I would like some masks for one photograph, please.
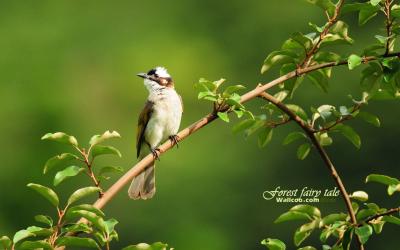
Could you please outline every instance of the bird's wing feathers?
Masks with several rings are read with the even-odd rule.
[[[136,140],[137,156],[138,158],[140,153],[142,144],[143,144],[145,138],[144,137],[145,130],[153,112],[154,103],[150,101],[145,102],[145,106],[141,113],[139,117],[138,124],[137,135]]]

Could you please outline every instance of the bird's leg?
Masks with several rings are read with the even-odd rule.
[[[177,146],[178,149],[179,147],[178,141],[179,143],[180,138],[179,136],[175,134],[176,135],[173,135],[169,136],[169,138],[173,144]]]
[[[159,157],[161,153],[161,150],[158,148],[151,148],[151,152],[153,155],[154,159],[160,161],[160,158]]]

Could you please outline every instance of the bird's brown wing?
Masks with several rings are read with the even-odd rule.
[[[150,101],[145,102],[145,106],[141,113],[139,117],[138,124],[137,135],[136,140],[137,156],[138,158],[140,153],[142,144],[143,144],[145,138],[144,137],[145,130],[152,114],[153,112],[154,103]]]

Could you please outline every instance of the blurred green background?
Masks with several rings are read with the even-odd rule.
[[[265,82],[278,76],[276,70],[261,76],[259,70],[266,55],[278,47],[294,31],[310,32],[308,21],[322,25],[325,16],[319,9],[301,0],[197,1],[27,1],[0,1],[0,132],[0,235],[8,235],[33,223],[33,216],[42,213],[54,214],[50,205],[26,187],[26,183],[33,182],[50,185],[51,175],[42,176],[42,165],[50,157],[68,149],[63,146],[40,141],[40,137],[47,132],[63,131],[75,135],[83,145],[92,135],[101,133],[108,129],[119,131],[123,138],[110,143],[122,150],[123,159],[105,157],[97,163],[119,165],[127,169],[135,163],[135,138],[137,117],[147,96],[141,80],[134,75],[159,65],[166,66],[176,82],[176,87],[183,97],[185,106],[182,128],[187,126],[211,110],[210,103],[198,101],[193,85],[201,76],[214,81],[224,76],[231,84],[242,84],[251,89],[259,82]],[[278,186],[282,188],[301,188],[305,186],[322,189],[332,188],[334,183],[315,151],[305,161],[298,161],[295,155],[296,145],[283,147],[280,143],[289,131],[297,129],[294,124],[275,130],[273,142],[265,148],[259,149],[254,138],[244,139],[242,135],[233,135],[230,130],[232,124],[216,121],[181,143],[181,147],[164,155],[157,169],[157,193],[154,199],[145,202],[129,200],[124,190],[105,209],[106,213],[119,221],[120,242],[113,244],[113,250],[132,243],[162,241],[178,249],[205,249],[214,250],[237,249],[265,249],[259,243],[264,237],[282,238],[293,249],[292,236],[298,223],[272,224],[276,217],[294,204],[280,204],[262,199],[262,193]],[[328,150],[350,191],[363,189],[369,192],[371,199],[389,207],[398,205],[398,194],[389,199],[383,186],[363,183],[365,176],[372,171],[399,177],[399,147],[397,142],[400,135],[399,102],[372,102],[366,109],[379,115],[383,124],[381,130],[360,122],[351,122],[363,138],[363,146],[359,151],[340,136]],[[329,94],[323,93],[306,81],[292,101],[306,107],[326,104],[351,105],[347,95],[360,96],[359,81],[360,69],[349,72],[344,68],[335,69]],[[336,47],[341,54],[361,52],[363,46],[373,43],[373,36],[383,26],[381,17],[363,27],[358,27],[356,17],[350,17],[345,20],[351,25],[350,34],[356,41],[354,47]],[[387,225],[382,236],[373,235],[367,249],[394,249],[397,244],[398,227]],[[55,189],[65,198],[78,186],[87,185],[86,179],[79,177],[65,182]],[[324,213],[344,210],[344,204],[338,197],[334,202],[317,204]],[[248,104],[257,113],[262,112],[255,108],[263,102],[256,100]],[[305,242],[320,244],[315,235]]]

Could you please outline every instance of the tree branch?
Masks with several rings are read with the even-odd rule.
[[[364,223],[368,223],[373,220],[386,215],[390,215],[395,213],[400,212],[400,207],[396,207],[398,208],[393,208],[388,210],[385,212],[377,214],[367,218],[367,219],[362,222]],[[359,223],[358,226],[362,226],[362,223]]]
[[[264,99],[272,103],[284,112],[293,120],[300,126],[307,135],[311,141],[330,172],[335,182],[341,193],[351,220],[352,224],[357,225],[357,220],[351,202],[349,195],[346,190],[345,186],[342,181],[337,171],[330,158],[325,150],[318,141],[315,135],[313,128],[305,122],[297,115],[293,112],[284,104],[271,95],[263,91],[259,96]],[[363,245],[358,237],[357,238],[360,249],[364,249]]]
[[[347,65],[347,60],[336,62],[329,62],[310,66],[303,69],[299,69],[288,73],[276,79],[250,91],[241,96],[241,103],[244,103],[255,98],[265,91],[277,85],[300,75],[308,73],[319,69],[343,65]],[[119,179],[94,203],[94,206],[100,209],[104,207],[116,194],[136,176],[142,172],[146,167],[154,161],[153,155],[149,154],[135,165]],[[210,113],[188,127],[178,133],[180,140],[183,140],[203,127],[215,120],[217,117],[214,113]],[[173,142],[167,141],[159,147],[162,155],[163,154],[174,146]],[[379,57],[370,56],[364,58],[363,63],[367,63],[378,59]],[[396,57],[400,56],[400,52],[395,53],[390,53],[386,55],[381,55],[380,57]]]

